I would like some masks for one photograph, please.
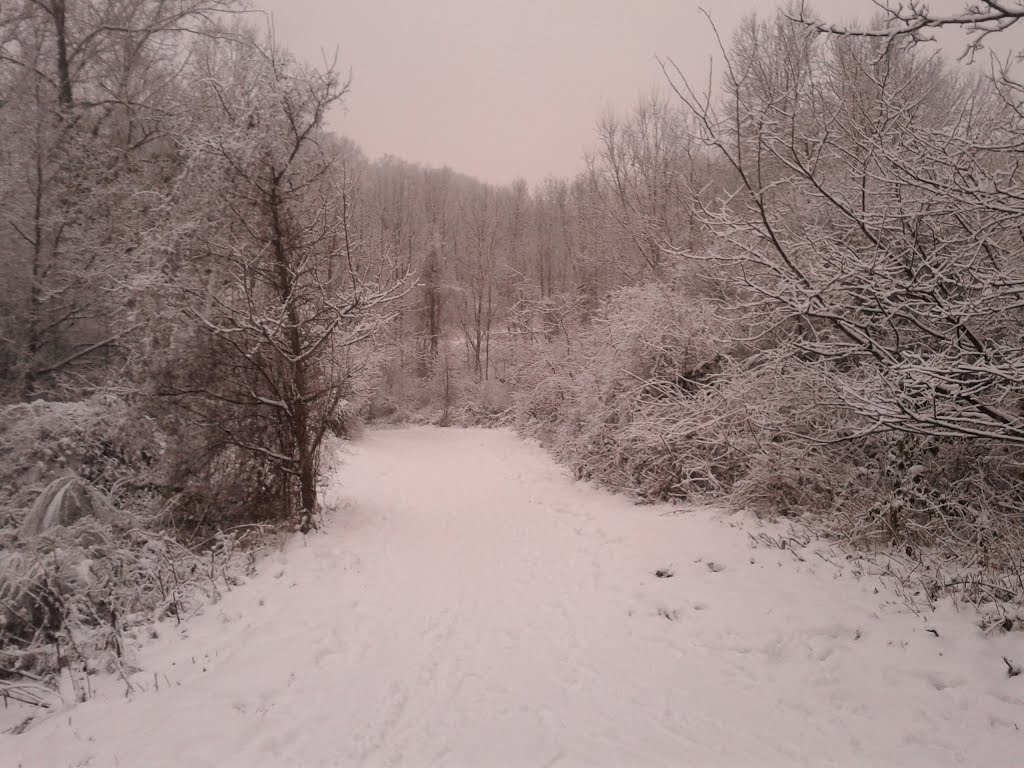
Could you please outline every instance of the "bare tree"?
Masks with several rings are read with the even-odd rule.
[[[926,4],[912,0],[908,2],[892,2],[888,0],[872,0],[886,22],[885,26],[859,27],[827,22],[810,12],[805,0],[801,0],[798,4],[791,4],[787,17],[808,25],[821,32],[834,35],[874,37],[892,41],[904,36],[915,42],[926,42],[935,40],[932,30],[948,27],[965,29],[968,36],[968,43],[962,58],[971,58],[984,47],[986,39],[991,35],[1005,32],[1024,19],[1024,4],[1018,0],[984,0],[966,3],[959,12],[943,13],[934,11]]]
[[[499,219],[494,191],[488,187],[483,186],[471,192],[465,206],[467,210],[467,241],[460,261],[456,266],[458,301],[456,309],[461,328],[470,352],[470,362],[478,380],[489,378],[491,330],[498,310],[496,283],[498,260]]]
[[[635,254],[636,266],[631,270],[638,274],[662,272],[666,253],[679,248],[695,251],[699,238],[699,226],[694,213],[693,198],[699,190],[700,159],[684,113],[661,96],[652,95],[639,101],[625,120],[609,115],[600,121],[598,129],[602,149],[588,163],[591,184],[604,213],[616,223],[628,249]]]
[[[872,427],[1024,444],[1024,418],[1019,405],[1024,389],[1024,367],[1017,351],[1021,304],[1020,228],[1024,215],[1020,170],[1022,122],[989,81],[959,77],[947,71],[940,59],[916,52],[906,40],[864,37],[817,38],[809,28],[780,17],[770,23],[749,25],[725,57],[727,98],[723,109],[696,91],[667,64],[678,94],[700,123],[704,139],[729,162],[739,191],[702,212],[721,242],[714,254],[746,292],[748,305],[762,308],[767,319],[792,329],[788,343],[794,354],[834,372],[843,404],[868,418]]]
[[[183,284],[186,312],[199,324],[207,353],[204,369],[168,390],[209,431],[215,450],[243,452],[251,460],[271,467],[304,531],[315,524],[321,444],[348,390],[344,350],[370,338],[391,319],[386,306],[401,295],[403,283],[395,280],[391,262],[357,251],[349,217],[350,181],[338,172],[337,154],[322,142],[322,123],[327,110],[344,97],[347,87],[332,69],[318,71],[302,68],[271,43],[239,42],[227,48],[222,44],[198,59],[213,116],[206,136],[184,137],[183,150],[190,156],[189,183],[182,191],[207,205],[206,224],[189,238],[199,272]]]
[[[190,37],[204,33],[213,17],[238,8],[228,0],[27,1],[0,6],[0,78],[7,101],[0,103],[0,122],[9,148],[0,159],[0,191],[7,214],[0,226],[5,272],[12,277],[13,289],[2,301],[20,329],[3,342],[13,363],[5,369],[15,397],[61,394],[99,385],[127,362],[126,338],[146,323],[138,301],[159,271],[164,204],[176,161],[167,132],[181,106],[180,64]]]

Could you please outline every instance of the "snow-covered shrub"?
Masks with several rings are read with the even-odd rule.
[[[740,460],[726,439],[723,425],[736,418],[711,415],[728,407],[714,383],[725,370],[737,364],[729,356],[738,346],[727,338],[728,326],[712,315],[711,307],[677,283],[657,283],[623,289],[610,296],[593,319],[550,341],[536,341],[533,355],[510,376],[516,392],[514,414],[517,425],[539,438],[581,478],[592,478],[614,487],[638,492],[644,498],[688,497],[697,493],[719,492],[727,485]]]
[[[845,471],[848,479],[829,508],[808,506],[800,511],[818,521],[821,527],[863,549],[882,547],[917,550],[950,559],[962,558],[998,571],[1020,571],[1024,546],[1024,492],[1024,457],[1016,450],[954,440],[887,432],[841,448],[829,446],[833,465]]]
[[[364,424],[357,405],[345,400],[337,406],[332,414],[327,420],[327,429],[334,436],[343,439],[354,439],[363,433]]]
[[[194,451],[193,444],[174,442],[159,422],[117,396],[98,395],[83,401],[63,403],[39,401],[0,408],[0,689],[10,695],[25,696],[27,679],[36,691],[55,688],[61,668],[74,667],[79,675],[123,663],[125,635],[135,627],[160,618],[183,619],[236,581],[239,573],[250,565],[251,552],[243,548],[260,529],[248,526],[201,541],[217,524],[206,525],[176,511],[188,507],[188,478],[178,484],[167,458]],[[227,471],[220,476],[234,478],[236,485],[220,489],[232,504],[231,493],[245,499],[245,481],[258,483],[260,478]],[[208,517],[217,523],[215,510]]]
[[[84,482],[110,496],[119,497],[140,492],[148,481],[148,472],[162,450],[161,436],[152,422],[140,415],[122,399],[108,395],[96,395],[86,400],[65,403],[40,401],[0,407],[0,523],[18,524],[49,484],[60,478],[75,475]]]
[[[83,519],[69,526],[57,525],[31,540],[0,555],[0,685],[27,676],[55,689],[61,669],[72,664],[87,672],[112,671],[129,663],[128,638],[140,627],[159,620],[182,621],[236,585],[253,564],[253,545],[264,532],[257,527],[222,533],[197,548],[187,548],[169,534],[139,529],[119,530],[93,519]]]
[[[1012,447],[891,431],[868,431],[864,422],[836,407],[828,392],[835,380],[818,380],[816,389],[808,391],[814,370],[791,364],[787,374],[776,377],[777,388],[794,394],[791,402],[804,404],[802,410],[783,413],[766,407],[761,413],[783,415],[778,422],[757,424],[758,449],[749,453],[743,473],[737,477],[728,498],[734,505],[770,515],[785,515],[860,552],[894,553],[908,560],[907,572],[926,582],[931,598],[945,592],[958,592],[975,601],[1023,600],[1024,557],[1024,452]],[[854,372],[844,373],[852,381]]]
[[[871,430],[872,425],[845,405],[840,392],[861,386],[862,371],[854,366],[811,364],[764,334],[753,344],[740,319],[725,322],[709,301],[688,295],[684,286],[668,283],[621,290],[608,299],[590,322],[575,322],[562,337],[537,339],[511,375],[514,424],[538,438],[579,476],[650,499],[718,497],[759,514],[788,516],[858,549],[888,552],[940,564],[931,571],[937,590],[962,588],[992,598],[980,585],[999,585],[1000,599],[1019,594],[1024,538],[1024,456],[1019,449],[971,441]],[[940,580],[939,571],[957,578]]]
[[[513,403],[510,389],[504,382],[491,379],[479,382],[470,380],[462,390],[462,399],[453,406],[452,423],[462,426],[485,425],[499,423]]]
[[[497,423],[511,405],[510,387],[497,377],[498,365],[490,365],[487,379],[472,369],[466,359],[465,349],[455,341],[449,340],[440,344],[438,358],[432,362],[419,359],[413,369],[403,367],[397,357],[380,364],[375,378],[370,383],[371,394],[360,398],[359,414],[368,422],[382,424],[436,424],[446,426],[470,426]],[[491,345],[491,363],[504,354],[496,338]],[[411,345],[407,345],[407,359],[417,359]]]

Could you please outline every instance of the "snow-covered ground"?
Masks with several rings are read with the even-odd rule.
[[[846,576],[816,556],[800,562],[785,550],[752,546],[753,520],[709,510],[643,506],[573,481],[540,450],[503,431],[418,428],[373,433],[360,442],[340,472],[333,499],[339,507],[323,532],[295,541],[263,562],[260,574],[180,629],[168,623],[139,655],[141,691],[128,698],[113,680],[96,699],[40,721],[21,736],[0,735],[0,766],[200,767],[207,766],[497,766],[926,766],[1019,764],[1024,754],[1024,676],[1008,678],[1002,655],[1024,661],[1023,633],[985,637],[971,613],[944,608],[923,618],[907,610],[875,579]]]

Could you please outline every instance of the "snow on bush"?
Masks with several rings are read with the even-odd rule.
[[[611,486],[637,491],[643,498],[685,497],[718,489],[728,482],[741,460],[734,450],[719,439],[722,422],[710,423],[704,415],[725,405],[711,384],[730,363],[729,346],[720,323],[705,305],[695,301],[677,286],[652,284],[621,290],[612,295],[592,321],[564,334],[563,338],[542,342],[512,376],[517,392],[515,413],[518,424],[541,439],[582,478],[595,478]]]
[[[256,525],[242,525],[200,541],[193,538],[200,528],[173,529],[182,518],[167,512],[182,496],[158,477],[163,456],[162,436],[150,420],[117,397],[95,396],[84,401],[63,403],[37,401],[0,408],[0,695],[44,706],[60,695],[81,700],[89,696],[89,676],[98,670],[123,674],[130,668],[131,637],[145,625],[163,619],[182,621],[238,582],[239,574],[252,568],[254,551],[265,529]]]
[[[219,534],[200,548],[187,548],[169,534],[136,528],[120,529],[87,517],[69,526],[57,525],[0,556],[0,695],[24,699],[26,680],[34,681],[36,702],[46,704],[62,694],[82,701],[88,697],[88,676],[98,672],[125,675],[131,671],[132,640],[147,626],[158,620],[182,622],[240,582],[241,573],[251,573],[255,564],[252,540],[263,532],[255,526]]]
[[[859,370],[808,364],[764,335],[753,344],[740,319],[724,320],[708,298],[695,297],[678,283],[624,289],[613,295],[591,321],[580,320],[563,337],[538,341],[512,376],[515,390],[514,421],[522,430],[537,437],[579,476],[636,494],[646,500],[718,497],[762,514],[787,516],[863,551],[895,552],[924,564],[930,592],[960,591],[980,601],[1024,599],[1021,579],[1024,574],[1024,457],[1018,449],[988,443],[875,430],[843,404],[840,390],[860,387]]]
[[[153,462],[161,449],[158,432],[145,420],[133,416],[127,404],[118,397],[97,395],[85,400],[67,403],[39,401],[0,407],[0,504],[0,527],[20,522],[47,485],[60,478],[75,475],[95,487],[115,495],[125,492]]]
[[[435,424],[445,426],[469,426],[499,423],[511,405],[511,387],[497,378],[498,364],[490,366],[488,379],[467,367],[458,342],[443,341],[437,360],[431,361],[427,358],[418,360],[414,370],[405,369],[396,358],[378,362],[377,374],[369,384],[370,394],[360,400],[360,414],[369,422],[381,424]],[[490,356],[492,361],[509,356],[512,344],[506,339],[500,340],[496,337],[492,342]],[[403,352],[412,360],[417,354],[411,344]]]

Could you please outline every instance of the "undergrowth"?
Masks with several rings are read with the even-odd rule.
[[[644,501],[713,499],[769,517],[789,519],[864,555],[892,556],[906,565],[899,569],[930,595],[951,595],[979,604],[1021,605],[1024,593],[1024,451],[979,440],[960,440],[883,430],[838,405],[837,387],[856,385],[858,369],[807,363],[783,346],[785,338],[750,334],[740,318],[723,313],[711,300],[690,295],[685,285],[660,284],[619,290],[593,318],[574,326],[570,344],[563,339],[538,341],[511,374],[514,397],[509,419],[521,432],[536,437],[578,476],[633,494]]]
[[[46,708],[62,700],[86,700],[92,693],[92,678],[98,673],[117,674],[131,691],[132,649],[158,621],[182,622],[229,591],[254,569],[258,551],[268,544],[277,528],[267,523],[216,520],[215,510],[195,509],[181,489],[169,486],[163,476],[167,440],[152,420],[116,396],[103,395],[72,403],[37,402],[0,408],[0,602],[0,698]],[[37,500],[50,498],[43,492],[70,477],[96,505],[66,507],[58,523],[37,533],[40,511]]]

